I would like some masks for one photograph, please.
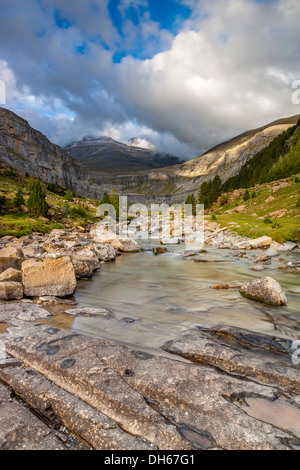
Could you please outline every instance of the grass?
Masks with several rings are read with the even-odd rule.
[[[54,229],[81,225],[82,226],[98,221],[95,217],[96,212],[96,208],[99,202],[90,198],[74,197],[74,202],[65,201],[64,196],[55,194],[47,190],[47,184],[42,183],[42,187],[46,194],[46,199],[50,207],[49,212],[46,219],[42,218],[33,218],[28,214],[14,206],[14,199],[19,189],[22,189],[23,194],[26,204],[30,194],[29,179],[25,175],[14,170],[6,169],[0,169],[0,196],[5,196],[6,200],[6,204],[2,212],[0,212],[0,237],[11,235],[18,237],[28,235],[34,232],[49,233]]]
[[[255,186],[256,197],[245,201],[243,199],[244,190],[239,190],[239,196],[234,196],[235,192],[227,193],[228,201],[225,205],[220,206],[217,202],[209,212],[215,215],[216,221],[220,223],[222,227],[228,226],[233,230],[240,235],[252,238],[256,238],[266,235],[271,237],[276,241],[280,243],[290,240],[300,241],[300,208],[298,203],[300,195],[300,183],[295,181],[295,176],[282,180]],[[244,212],[239,213],[234,211],[237,206],[245,206]],[[280,218],[280,214],[276,215],[271,214],[276,212],[285,210],[285,214]],[[266,202],[273,195],[274,201]],[[284,186],[277,190],[280,185]],[[234,223],[239,225],[228,225]],[[254,191],[251,188],[250,194]]]

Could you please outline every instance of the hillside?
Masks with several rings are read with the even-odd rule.
[[[227,227],[239,234],[245,236],[252,238],[257,238],[264,235],[269,236],[276,241],[282,243],[289,240],[295,240],[300,242],[300,174],[291,177],[269,183],[259,184],[255,185],[249,192],[250,198],[244,201],[245,189],[238,189],[232,192],[223,194],[210,210],[210,215],[206,217],[215,220],[220,223],[222,227]]]
[[[139,143],[139,139],[131,139],[127,145],[116,141],[108,137],[95,138],[89,137],[84,137],[82,141],[76,142],[65,147],[68,153],[77,159],[85,170],[100,174],[131,174],[139,171],[143,171],[175,165],[182,163],[181,159],[169,154],[159,152],[153,148],[142,148],[134,144]]]

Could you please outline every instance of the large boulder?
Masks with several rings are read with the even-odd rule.
[[[69,256],[56,259],[34,260],[27,260],[22,263],[22,276],[25,296],[26,295],[30,297],[35,296],[44,296],[48,295],[60,297],[64,297],[73,294],[76,288],[76,279],[74,267]]]
[[[261,237],[256,239],[250,240],[249,241],[250,244],[252,249],[264,248],[268,248],[272,245],[273,239],[267,236],[263,236]]]
[[[19,300],[23,298],[23,288],[22,283],[16,282],[11,282],[0,282],[0,299],[3,300]]]
[[[240,293],[244,296],[251,299],[266,303],[267,304],[280,306],[281,305],[286,305],[287,301],[286,296],[283,289],[279,283],[275,280],[269,277],[264,278],[255,280],[245,284],[240,289]]]

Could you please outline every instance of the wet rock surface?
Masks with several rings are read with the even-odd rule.
[[[97,339],[40,324],[19,322],[2,335],[9,357],[0,368],[0,379],[13,388],[18,395],[52,422],[60,422],[95,449],[167,449],[171,450],[190,449],[290,449],[300,444],[300,433],[257,417],[257,410],[247,412],[247,399],[261,399],[264,403],[292,407],[298,414],[300,382],[300,370],[290,362],[288,341],[235,328],[200,329],[166,344],[163,349],[169,353],[166,357],[131,348],[106,340]],[[12,368],[11,360],[17,361]]]

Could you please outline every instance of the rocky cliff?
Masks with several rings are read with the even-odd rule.
[[[20,171],[32,174],[44,181],[58,184],[61,186],[82,194],[93,196],[101,195],[101,191],[98,186],[94,184],[90,176],[82,170],[79,163],[64,150],[58,146],[52,143],[41,133],[30,126],[28,122],[9,110],[0,107],[0,163]]]

